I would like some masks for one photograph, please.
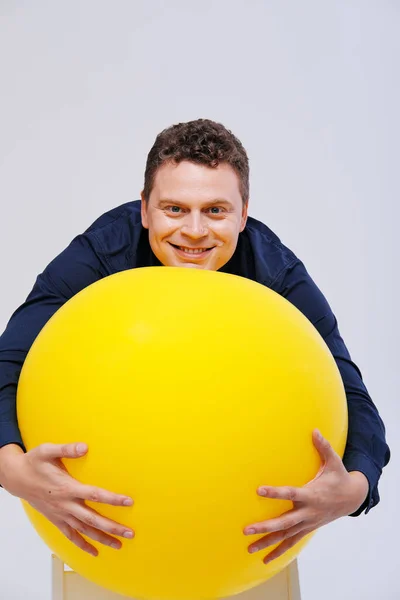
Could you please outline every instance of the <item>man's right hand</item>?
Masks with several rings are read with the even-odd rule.
[[[80,548],[94,556],[98,555],[97,549],[86,541],[81,534],[110,547],[117,549],[122,547],[121,541],[112,536],[131,538],[135,535],[132,530],[101,515],[86,504],[84,500],[118,506],[130,506],[134,503],[131,498],[110,492],[103,489],[81,483],[69,475],[61,459],[66,458],[70,459],[83,457],[88,451],[86,443],[60,445],[45,443],[25,453],[18,445],[10,444],[0,449],[0,483],[11,494],[25,500],[56,526],[66,537]]]

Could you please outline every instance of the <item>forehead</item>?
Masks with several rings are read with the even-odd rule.
[[[156,174],[154,183],[153,192],[157,199],[164,198],[169,198],[178,201],[193,199],[205,201],[209,201],[218,197],[225,198],[231,201],[237,199],[241,201],[239,186],[239,181],[236,173],[232,167],[225,163],[219,165],[215,169],[204,165],[200,165],[187,161],[183,161],[178,164],[174,163],[166,163],[159,168]]]

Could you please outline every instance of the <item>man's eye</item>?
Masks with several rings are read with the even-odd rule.
[[[178,212],[182,209],[178,206],[175,205],[167,207],[169,211],[175,213],[175,214],[180,213]]]
[[[211,212],[211,213],[216,215],[221,214],[221,213],[223,209],[221,207],[217,207],[215,206],[210,208]]]

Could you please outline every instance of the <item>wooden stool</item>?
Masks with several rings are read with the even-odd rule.
[[[73,571],[65,570],[64,563],[52,554],[52,600],[122,600],[123,596],[108,591],[88,581]],[[297,562],[295,559],[288,567],[266,582],[250,590],[235,596],[238,600],[301,600],[300,593],[298,570]]]

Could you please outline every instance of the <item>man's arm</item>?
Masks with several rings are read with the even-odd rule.
[[[348,406],[349,424],[348,437],[343,462],[348,472],[360,472],[368,479],[369,491],[363,503],[351,516],[359,516],[364,510],[367,512],[379,502],[378,483],[383,468],[390,460],[390,451],[385,438],[385,427],[363,381],[360,370],[353,361],[339,332],[337,321],[326,299],[308,273],[303,263],[297,257],[288,267],[284,269],[270,287],[283,296],[300,310],[313,324],[324,339],[334,358],[341,374],[346,394]]]
[[[121,524],[106,518],[86,506],[85,501],[96,497],[98,502],[119,506],[132,506],[132,499],[127,496],[80,483],[69,475],[62,462],[62,458],[79,459],[89,450],[83,440],[74,440],[67,444],[44,443],[26,452],[19,431],[16,412],[16,395],[19,376],[26,356],[36,336],[51,317],[66,301],[85,287],[109,274],[94,246],[96,239],[87,233],[76,237],[61,254],[55,258],[38,278],[28,298],[13,314],[0,340],[0,483],[9,493],[25,500],[39,511],[76,545],[96,557],[99,551],[83,537],[82,533],[96,541],[116,549],[121,548],[122,544],[115,536],[133,537],[133,531]]]
[[[76,237],[66,249],[53,260],[37,278],[34,286],[26,300],[13,314],[4,332],[0,338],[0,448],[10,444],[17,444],[24,450],[23,443],[18,426],[16,411],[16,395],[19,376],[28,351],[42,328],[53,315],[65,302],[79,291],[107,274],[93,247],[90,235],[81,235]]]

